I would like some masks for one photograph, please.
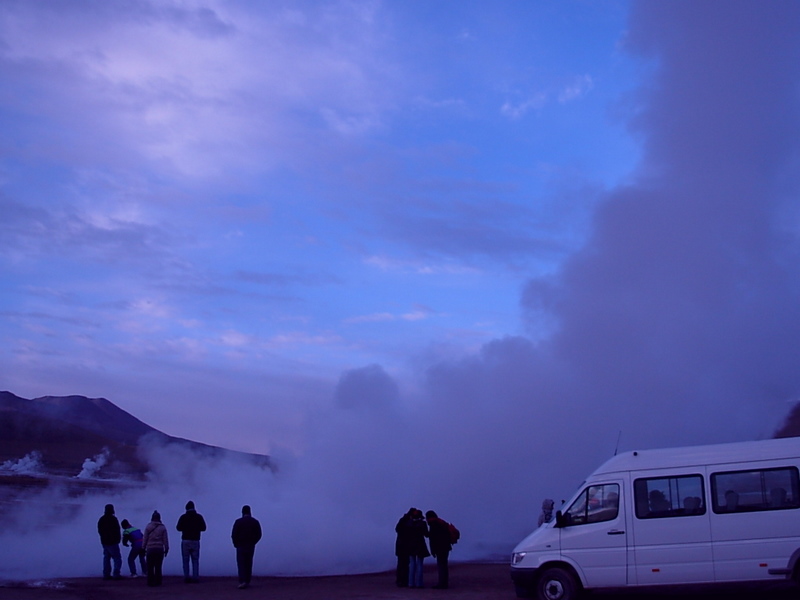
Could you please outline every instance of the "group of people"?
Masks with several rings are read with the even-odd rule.
[[[131,577],[137,577],[136,563],[138,559],[142,573],[147,575],[147,586],[158,586],[162,584],[162,567],[164,559],[169,554],[169,535],[158,510],[153,512],[150,523],[146,526],[143,532],[124,518],[121,524],[117,519],[113,504],[107,504],[97,526],[103,551],[103,579],[121,579],[122,558],[119,544],[131,547],[127,560]],[[244,505],[242,509],[242,516],[234,521],[231,537],[235,548],[240,590],[250,586],[255,546],[262,537],[260,522],[252,517],[250,505]],[[181,534],[181,550],[185,583],[199,583],[199,558],[201,533],[206,531],[206,523],[202,515],[197,512],[193,500],[185,505],[186,512],[179,517],[176,528]]]
[[[396,583],[398,587],[423,588],[423,562],[426,557],[433,556],[437,560],[438,582],[433,587],[437,589],[445,589],[449,587],[449,573],[448,558],[452,549],[450,525],[431,510],[427,511],[423,518],[423,511],[413,507],[399,519],[395,529],[397,533],[395,551],[397,558]],[[430,541],[430,551],[426,539]]]

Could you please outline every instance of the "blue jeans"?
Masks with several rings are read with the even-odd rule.
[[[121,576],[120,574],[122,562],[119,544],[103,545],[103,574],[104,578],[108,578],[112,576],[112,571],[111,564],[112,558],[114,564],[113,577],[117,578]]]
[[[183,570],[185,579],[190,579],[190,573],[189,564],[191,559],[192,570],[193,574],[192,578],[196,581],[199,577],[199,560],[200,540],[182,540],[181,545],[183,566]]]
[[[140,563],[142,574],[145,575],[146,573],[146,569],[145,552],[143,548],[137,548],[131,547],[127,560],[131,575],[136,575],[136,559],[138,558]]]
[[[424,557],[418,556],[411,556],[409,560],[409,587],[423,588],[423,565]]]

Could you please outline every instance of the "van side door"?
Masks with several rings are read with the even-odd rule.
[[[634,513],[632,542],[635,567],[635,585],[685,584],[715,581],[709,517],[704,481],[705,471],[675,473],[661,469],[647,472],[641,471],[633,474]]]
[[[624,495],[626,488],[622,479],[590,484],[585,487],[563,514],[561,521],[563,526],[559,528],[561,553],[577,568],[587,588],[604,587],[619,587],[627,585],[627,538]]]

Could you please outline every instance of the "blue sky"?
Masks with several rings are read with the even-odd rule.
[[[635,164],[637,145],[625,128],[622,108],[642,66],[621,51],[628,9],[626,3],[483,3],[445,2],[178,3],[8,2],[2,8],[3,129],[2,196],[6,248],[2,253],[2,357],[7,387],[22,395],[82,393],[107,397],[165,430],[208,439],[210,434],[159,419],[159,407],[181,403],[181,388],[206,387],[205,396],[227,396],[237,373],[271,382],[230,402],[283,404],[297,377],[324,386],[346,370],[377,363],[393,374],[415,369],[417,361],[461,356],[498,337],[523,334],[518,297],[527,278],[553,271],[585,238],[590,211],[602,191],[626,178]],[[266,451],[265,442],[214,432],[211,441]]]
[[[0,120],[3,132],[0,168],[0,372],[3,388],[25,397],[76,394],[105,397],[166,433],[242,450],[295,456],[322,453],[354,462],[366,454],[392,465],[398,453],[433,462],[427,476],[399,478],[422,488],[445,467],[469,478],[476,463],[503,464],[482,487],[505,486],[532,460],[576,438],[584,441],[552,472],[539,465],[538,478],[570,485],[612,451],[618,437],[623,448],[769,437],[799,398],[798,180],[800,16],[796,2],[453,2],[7,1],[0,6]]]

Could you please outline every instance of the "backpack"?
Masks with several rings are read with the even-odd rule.
[[[460,531],[451,523],[447,523],[450,537],[450,544],[456,544],[460,538]]]

